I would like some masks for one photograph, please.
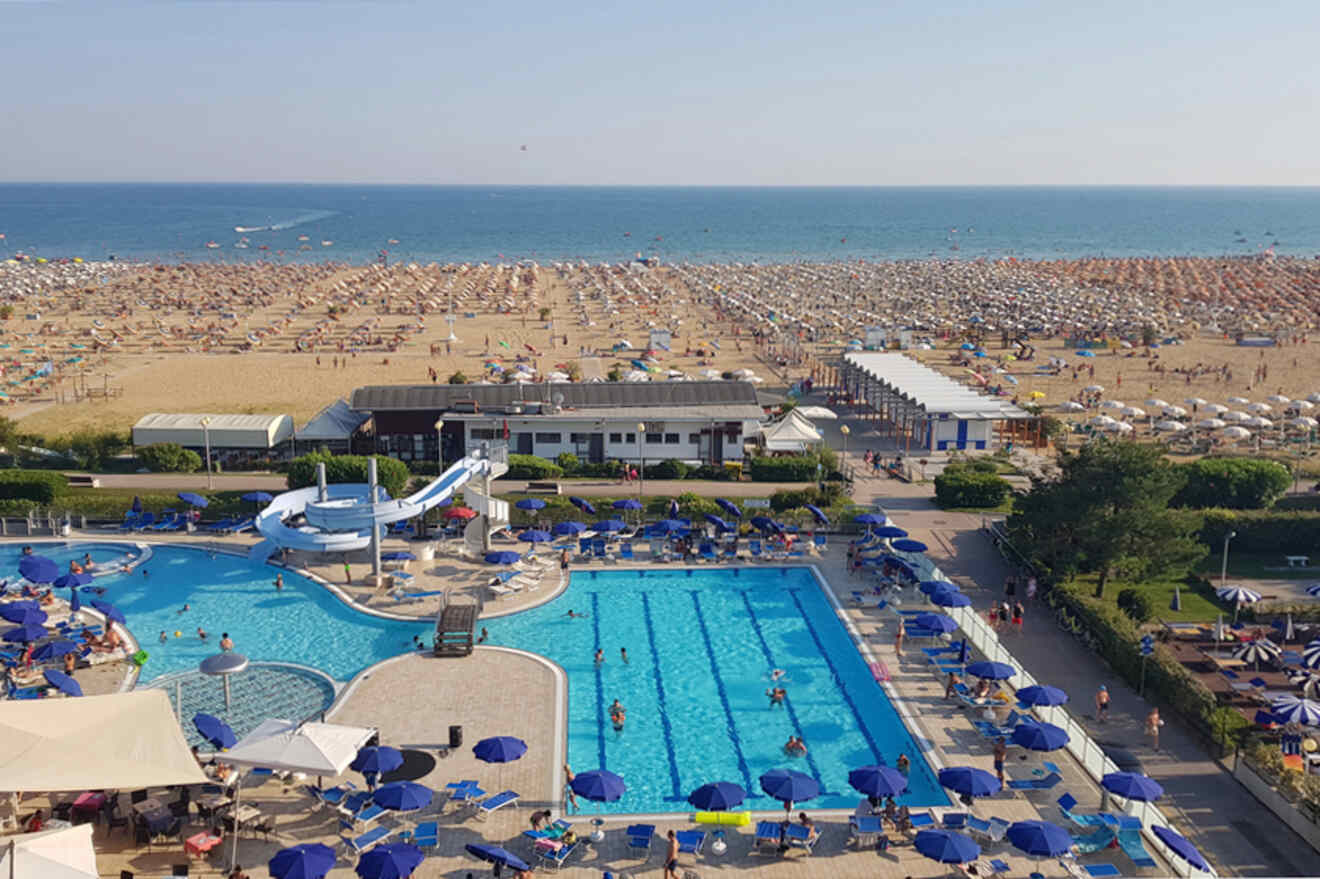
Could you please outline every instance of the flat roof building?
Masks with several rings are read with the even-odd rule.
[[[133,446],[143,446],[159,443],[174,443],[187,448],[202,450],[208,441],[212,450],[225,450],[270,451],[293,436],[293,418],[286,415],[206,414],[151,413],[142,417],[132,428]]]

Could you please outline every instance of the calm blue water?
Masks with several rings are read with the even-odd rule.
[[[1208,255],[1256,253],[1277,241],[1276,253],[1313,255],[1320,251],[1320,188],[995,187],[839,188],[771,188],[423,186],[0,184],[0,255],[21,251],[51,257],[241,261],[264,259],[367,262],[387,248],[390,260],[467,261],[584,259],[617,261],[642,253],[673,261],[821,260],[1015,256],[1045,258],[1087,255]],[[251,241],[247,250],[233,247],[244,235]]]
[[[791,766],[817,778],[826,794],[810,802],[812,808],[853,808],[859,797],[846,783],[849,769],[883,760],[891,764],[904,752],[912,759],[911,791],[901,800],[915,806],[948,802],[892,705],[873,679],[834,610],[808,569],[651,570],[574,572],[567,592],[540,608],[485,622],[491,643],[533,651],[557,661],[569,675],[568,758],[574,771],[605,767],[623,776],[629,788],[622,800],[602,807],[609,812],[687,812],[686,795],[705,782],[728,779],[759,795],[748,803],[754,809],[776,809],[779,804],[760,793],[757,777],[771,768]],[[770,709],[765,695],[772,667],[787,670],[787,707]],[[781,749],[790,734],[801,734],[810,749],[806,758],[786,758]],[[613,731],[608,708],[616,698],[627,708],[624,732]],[[599,646],[607,660],[597,668],[592,657]],[[589,615],[584,619],[568,619],[568,609]],[[630,662],[621,661],[621,647],[627,647]]]

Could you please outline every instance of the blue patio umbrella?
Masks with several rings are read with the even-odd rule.
[[[813,504],[808,503],[803,506],[811,513],[818,524],[825,525],[829,525],[829,520],[826,514],[820,508]]]
[[[643,509],[643,504],[639,501],[633,498],[618,499],[612,503],[612,507],[617,510],[639,510]]]
[[[25,579],[33,583],[50,583],[60,576],[61,572],[60,566],[50,559],[43,556],[31,555],[22,557],[18,564],[19,573]]]
[[[864,513],[854,517],[854,522],[865,525],[871,525],[884,526],[887,518],[882,514]]]
[[[740,508],[729,500],[722,498],[716,498],[715,503],[729,515],[735,518],[741,518],[742,514]]]
[[[945,607],[966,607],[971,605],[970,599],[965,595],[960,592],[948,590],[937,590],[931,594],[930,599],[934,604]]]
[[[1005,680],[1013,676],[1015,672],[1012,666],[1005,663],[986,660],[967,665],[967,673],[973,676],[994,680]]]
[[[393,771],[403,765],[404,759],[402,753],[397,749],[386,746],[370,746],[361,748],[350,765],[351,769],[360,773],[377,776]]]
[[[671,499],[667,507],[668,513],[671,518],[678,518],[679,514],[679,505],[676,499]]]
[[[760,776],[759,782],[764,793],[783,802],[800,802],[815,798],[820,792],[819,784],[811,777],[799,771],[787,769],[773,769]]]
[[[891,525],[882,525],[882,527],[871,529],[871,534],[884,539],[903,538],[908,537],[908,532],[899,527]]]
[[[626,789],[626,785],[620,776],[607,770],[600,769],[584,772],[576,775],[571,784],[572,791],[578,796],[594,802],[613,802],[621,798]]]
[[[979,857],[981,849],[973,840],[964,835],[945,830],[923,830],[918,833],[914,843],[916,850],[927,858],[942,863],[963,863],[974,860]]]
[[[43,625],[36,624],[23,624],[5,631],[0,635],[0,639],[10,642],[20,642],[24,643],[39,640],[45,637],[47,633]]]
[[[667,534],[687,529],[689,525],[681,520],[672,518],[660,520],[648,527],[648,531],[659,534]]]
[[[607,519],[595,523],[591,528],[598,532],[616,532],[624,529],[628,526],[622,520],[614,519]]]
[[[982,769],[971,767],[951,767],[941,770],[938,774],[939,781],[942,786],[957,793],[971,797],[983,797],[992,795],[1002,790],[1002,785],[994,774]]]
[[[577,507],[587,514],[592,515],[596,515],[596,509],[590,502],[583,498],[579,497],[569,497],[570,503]]]
[[[904,538],[892,541],[891,546],[896,550],[906,552],[916,553],[925,552],[928,546],[920,541]]]
[[[199,734],[214,748],[222,750],[233,747],[238,740],[236,735],[228,724],[213,715],[202,713],[196,713],[192,719],[192,723]]]
[[[543,499],[529,497],[521,499],[515,503],[515,506],[520,509],[534,511],[545,509],[546,503]]]
[[[1126,799],[1149,802],[1160,798],[1164,792],[1162,786],[1152,779],[1139,773],[1127,772],[1115,772],[1104,775],[1101,782],[1104,789],[1115,795]]]
[[[431,789],[412,782],[400,781],[387,784],[374,791],[373,801],[383,808],[396,811],[416,811],[432,803],[433,793]]]
[[[726,531],[733,530],[733,526],[728,522],[719,516],[711,513],[704,513],[703,518],[709,523],[714,526],[720,531]]]
[[[71,589],[85,585],[89,583],[94,579],[92,575],[84,572],[68,572],[56,578],[50,585],[59,588],[69,588]]]
[[[765,533],[773,533],[782,530],[781,526],[770,517],[762,516],[756,516],[749,519],[752,526]]]
[[[135,495],[131,503],[130,511],[136,514],[141,514],[143,511],[143,507],[140,496]]]
[[[268,863],[268,869],[273,879],[323,879],[336,864],[336,854],[333,848],[320,843],[311,843],[298,845],[279,851]]]
[[[67,654],[79,651],[79,645],[72,641],[66,640],[54,640],[40,646],[33,652],[33,659],[37,661],[47,661],[59,658]]]
[[[1300,698],[1288,693],[1288,695],[1277,698],[1271,703],[1271,709],[1277,718],[1279,723],[1292,723],[1311,726],[1320,726],[1320,703],[1304,698]]]
[[[1016,821],[1008,827],[1005,836],[1012,845],[1026,854],[1035,857],[1057,857],[1067,852],[1075,844],[1071,834],[1064,828],[1049,822],[1037,820]]]
[[[850,771],[848,776],[849,784],[857,791],[870,797],[887,797],[901,795],[908,787],[908,778],[899,771],[891,767],[878,765],[868,765]]]
[[[950,617],[942,614],[928,612],[919,614],[914,617],[913,622],[917,627],[942,633],[949,634],[958,629],[958,623]]]
[[[941,590],[957,592],[961,591],[957,585],[949,581],[935,580],[928,580],[920,582],[919,589],[923,594],[931,595],[935,592]]]
[[[121,624],[125,624],[126,620],[123,614],[110,603],[100,600],[93,600],[90,604],[95,609],[103,614],[108,621],[116,622]]]
[[[412,561],[416,560],[416,556],[412,552],[404,551],[393,551],[381,554],[381,559],[388,561]]]
[[[81,687],[73,677],[58,670],[48,669],[43,671],[43,675],[48,684],[66,695],[73,697],[83,696],[83,692]]]
[[[722,811],[734,808],[741,804],[746,796],[746,791],[740,786],[730,782],[721,781],[705,784],[698,788],[689,795],[688,802],[696,809],[700,811]]]
[[[506,551],[492,551],[485,554],[484,559],[488,564],[509,565],[518,561],[521,557],[520,553],[504,550]]]
[[[536,529],[529,529],[522,532],[518,535],[518,539],[523,542],[537,543],[544,542],[549,542],[553,540],[553,536],[547,531]]]
[[[1209,871],[1209,866],[1203,857],[1191,842],[1182,836],[1166,826],[1156,825],[1151,828],[1152,833],[1169,848],[1171,852],[1198,870]]]
[[[1015,727],[1009,741],[1014,745],[1035,751],[1053,751],[1065,747],[1071,739],[1066,731],[1055,725],[1042,722],[1024,722]]]
[[[273,495],[264,491],[256,491],[243,494],[240,499],[245,502],[258,503],[268,503],[273,500]]]
[[[588,529],[584,522],[573,521],[564,521],[555,524],[551,530],[552,534],[559,536],[575,536]]]
[[[405,879],[412,876],[424,859],[423,853],[417,846],[407,843],[389,843],[375,847],[361,856],[354,871],[363,879]]]
[[[1046,685],[1031,685],[1017,691],[1017,698],[1020,703],[1031,706],[1053,706],[1062,705],[1068,702],[1068,695],[1061,689]]]
[[[470,854],[486,862],[506,866],[516,870],[527,870],[531,867],[518,856],[501,847],[490,844],[469,843],[465,845],[465,850]]]
[[[0,607],[0,618],[16,624],[38,625],[45,622],[48,616],[46,612],[36,607],[28,606],[20,606],[16,604]]]
[[[502,763],[515,761],[523,756],[528,749],[524,741],[515,737],[507,736],[498,736],[484,739],[478,742],[473,749],[476,757],[484,762],[493,763]]]
[[[205,508],[209,505],[209,501],[204,497],[198,494],[191,492],[181,492],[176,495],[183,502],[196,507]]]

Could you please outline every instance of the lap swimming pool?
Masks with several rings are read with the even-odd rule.
[[[575,772],[604,767],[623,776],[629,789],[621,800],[600,807],[606,813],[690,812],[685,797],[704,782],[724,780],[740,784],[752,794],[747,805],[760,811],[780,807],[760,792],[757,777],[773,767],[792,767],[818,780],[823,793],[806,807],[852,809],[859,797],[846,783],[849,769],[879,761],[893,765],[901,753],[911,759],[910,790],[899,802],[912,806],[947,805],[949,801],[900,716],[876,682],[810,569],[802,568],[575,571],[565,593],[538,608],[487,621],[488,643],[531,651],[558,662],[568,674],[568,758]],[[787,698],[782,707],[769,707],[770,670],[784,669]],[[790,735],[801,735],[810,749],[805,757],[787,758],[782,747]],[[615,732],[608,713],[615,698],[627,709],[623,732]],[[598,666],[592,657],[601,649],[606,660]],[[583,803],[584,811],[595,811],[598,805]],[[569,618],[569,609],[585,618]]]

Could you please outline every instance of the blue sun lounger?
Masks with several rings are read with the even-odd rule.
[[[790,848],[801,848],[811,854],[819,836],[813,841],[809,828],[800,824],[790,824],[785,830],[785,841]]]
[[[1119,846],[1138,868],[1156,867],[1156,863],[1144,847],[1139,829],[1126,828],[1118,831],[1117,837]]]
[[[643,824],[635,824],[626,828],[626,833],[628,837],[628,846],[630,850],[639,851],[643,857],[649,860],[652,842],[656,829],[655,825]]]
[[[577,848],[580,843],[575,841],[572,845],[563,846],[555,850],[539,850],[538,854],[540,861],[556,870],[564,864]]]
[[[909,816],[909,822],[914,830],[936,827],[937,823],[935,816],[930,811],[920,813],[911,813]]]
[[[511,790],[505,790],[486,799],[476,805],[476,816],[484,821],[489,815],[503,807],[516,803],[520,798],[519,794]]]
[[[782,833],[781,825],[775,821],[759,821],[756,827],[754,840],[753,851],[759,850],[763,847],[773,847],[777,853],[780,844]]]
[[[357,837],[340,836],[341,842],[351,851],[356,854],[361,854],[388,838],[393,832],[392,828],[381,826],[372,829]]]
[[[676,840],[679,844],[679,852],[700,855],[708,835],[704,831],[694,830],[683,830],[676,833]]]
[[[1050,772],[1045,777],[1009,781],[1008,786],[1010,790],[1050,790],[1063,781],[1062,776],[1054,772]]]
[[[1081,865],[1083,870],[1089,875],[1098,879],[1111,879],[1122,875],[1118,868],[1111,864],[1097,864]]]
[[[619,553],[620,559],[632,560],[635,558],[633,549],[633,545],[631,541],[623,541],[620,546]]]
[[[1104,849],[1114,842],[1116,835],[1113,829],[1107,826],[1099,826],[1091,833],[1082,837],[1074,837],[1073,842],[1079,854],[1089,854]]]
[[[411,834],[412,844],[422,848],[434,847],[438,845],[438,822],[431,821],[417,824]]]

